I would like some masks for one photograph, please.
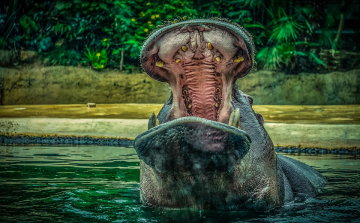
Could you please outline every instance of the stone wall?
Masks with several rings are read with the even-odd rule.
[[[262,71],[250,73],[245,77],[238,80],[239,89],[254,97],[254,104],[267,105],[330,105],[353,104],[360,104],[360,69],[344,72],[335,72],[324,74],[301,73],[297,75],[286,75],[282,73],[271,71]]]
[[[90,102],[101,103],[164,103],[168,98],[171,91],[169,85],[151,79],[147,74],[123,74],[116,71],[105,71],[98,72],[87,68],[75,67],[56,66],[52,67],[25,67],[20,69],[14,68],[0,68],[0,92],[1,104],[5,105],[26,104],[77,104]],[[334,72],[326,74],[312,74],[304,73],[297,75],[286,75],[282,73],[271,71],[263,71],[253,72],[238,81],[239,89],[253,96],[254,104],[283,105],[325,105],[348,104],[360,104],[360,69],[346,72]]]
[[[1,85],[2,87],[2,105],[29,104],[78,104],[90,102],[99,103],[163,103],[170,97],[170,89],[166,83],[155,81],[146,74],[121,74],[115,71],[106,71],[98,72],[88,68],[57,66],[52,67],[27,68],[19,69],[0,68],[0,79],[3,75],[3,80]]]

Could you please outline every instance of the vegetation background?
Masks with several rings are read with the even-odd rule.
[[[0,2],[0,49],[7,51],[14,51],[19,58],[20,51],[35,51],[42,65],[51,65],[90,66],[94,69],[100,71],[105,68],[119,69],[129,72],[140,72],[139,54],[143,42],[150,33],[164,21],[176,22],[193,18],[205,18],[218,17],[227,18],[242,25],[252,33],[258,53],[256,59],[259,68],[283,71],[287,74],[296,74],[302,72],[322,73],[334,70],[346,70],[359,68],[360,60],[359,52],[360,28],[360,0],[307,1],[303,0],[236,0],[230,1],[222,0],[218,1],[210,0],[162,0],[158,1],[140,0],[59,0],[54,1],[38,0],[15,0]]]

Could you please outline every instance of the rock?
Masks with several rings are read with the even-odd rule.
[[[96,103],[87,103],[87,107],[91,108],[92,107],[96,107]]]
[[[17,61],[16,56],[16,55],[15,51],[5,50],[0,50],[0,66],[6,66],[13,65],[13,63]]]
[[[38,53],[35,51],[22,51],[24,50],[20,51],[20,58],[19,58],[21,62],[31,62],[35,61],[36,58],[37,60]]]

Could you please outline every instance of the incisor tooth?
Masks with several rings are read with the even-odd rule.
[[[154,113],[151,113],[151,114],[148,121],[148,129],[150,129],[158,125],[159,125],[159,121]]]
[[[185,46],[181,46],[183,47],[181,48],[183,52],[186,52],[188,50],[187,46],[183,45]]]
[[[214,49],[213,48],[211,43],[207,43],[207,48],[210,50]]]
[[[239,127],[240,123],[240,112],[239,108],[236,108],[231,114],[229,120],[229,125],[233,126],[237,128]]]
[[[219,62],[220,62],[221,58],[219,57],[214,58]]]
[[[177,63],[181,62],[181,59],[176,59],[175,62]]]

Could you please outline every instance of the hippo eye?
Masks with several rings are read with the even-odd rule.
[[[251,105],[253,104],[253,98],[249,97],[248,96],[248,100]]]

